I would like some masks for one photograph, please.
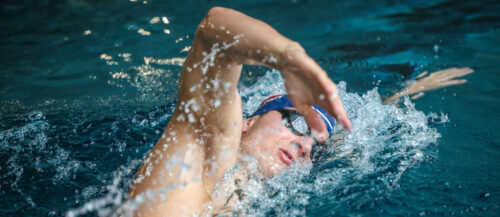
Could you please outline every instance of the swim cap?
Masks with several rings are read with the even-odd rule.
[[[293,105],[286,94],[282,94],[278,95],[275,95],[268,98],[263,101],[259,107],[250,117],[266,113],[270,111],[277,110],[283,108],[290,107],[294,107]],[[333,117],[328,114],[325,110],[318,106],[314,105],[312,106],[324,122],[330,135],[331,136],[333,132],[333,129],[335,125],[335,121]]]

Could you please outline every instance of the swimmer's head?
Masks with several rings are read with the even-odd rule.
[[[313,137],[311,137],[309,128],[304,119],[295,109],[286,95],[277,95],[266,99],[260,106],[255,113],[243,121],[241,144],[242,152],[256,158],[265,176],[271,177],[287,168],[295,161],[302,161],[308,163],[312,162],[311,155],[314,147],[319,145]],[[331,135],[335,123],[334,119],[319,107],[313,106],[325,123],[328,131]]]

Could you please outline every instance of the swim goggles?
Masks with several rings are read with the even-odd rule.
[[[250,117],[266,113],[270,111],[283,109],[287,108],[293,108],[294,106],[290,101],[287,95],[283,94],[279,95],[275,95],[270,97],[263,101],[259,107]],[[332,135],[335,124],[335,119],[331,116],[324,110],[320,106],[313,105],[313,108],[316,112],[321,118],[325,124],[330,135]],[[297,130],[301,129],[303,131],[305,128],[309,129],[308,125],[304,124],[305,127],[299,127],[297,124]],[[302,121],[305,123],[305,120]],[[293,124],[289,126],[293,126]],[[302,131],[297,131],[300,132]]]
[[[283,109],[279,109],[275,110],[278,111],[282,116],[284,126],[285,126],[293,133],[298,136],[306,136],[310,135],[310,131],[309,127],[306,122],[304,117],[301,114],[294,110],[287,109],[281,108]]]
[[[314,149],[319,146],[323,146],[326,145],[319,142],[311,135],[311,131],[304,117],[298,112],[294,110],[281,108],[283,109],[280,109],[274,110],[279,112],[282,116],[282,121],[283,125],[293,133],[298,136],[303,136],[301,137],[310,136],[314,141],[312,145],[313,149]]]

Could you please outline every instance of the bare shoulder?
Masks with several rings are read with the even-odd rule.
[[[226,170],[236,163],[237,154],[241,132],[241,123],[242,119],[241,100],[236,88],[240,75],[241,67],[220,55],[220,50],[212,50],[212,42],[207,42],[204,35],[196,34],[191,50],[187,57],[182,70],[179,87],[178,101],[175,110],[167,127],[155,146],[148,154],[136,175],[133,185],[130,190],[130,198],[141,198],[149,200],[141,202],[137,214],[144,216],[189,216],[200,213],[205,204],[211,201],[210,195],[216,183],[221,180]]]

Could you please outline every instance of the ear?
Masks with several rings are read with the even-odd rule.
[[[250,118],[248,118],[244,120],[243,119],[242,126],[242,135],[245,135],[251,127],[255,122],[256,120],[259,116],[259,115],[255,116],[254,116]]]

